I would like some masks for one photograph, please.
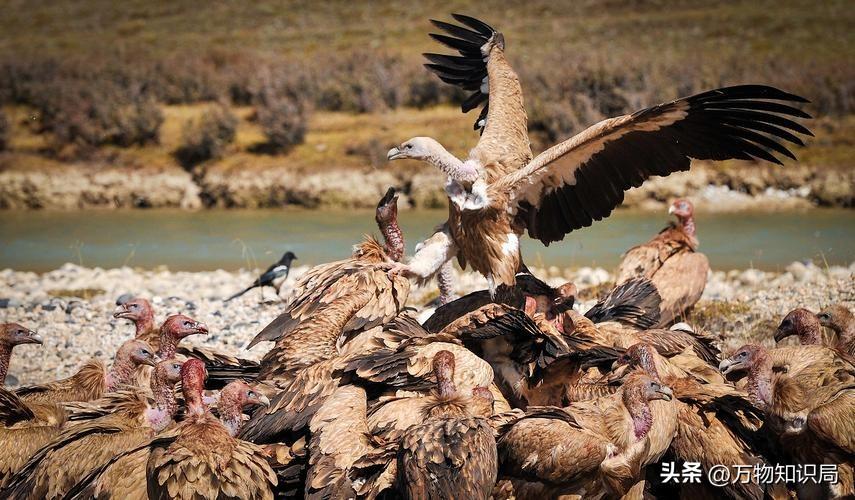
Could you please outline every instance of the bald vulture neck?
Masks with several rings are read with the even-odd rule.
[[[432,148],[429,155],[424,159],[430,164],[436,167],[454,181],[468,183],[474,182],[478,178],[478,174],[477,170],[472,163],[462,161],[450,153],[441,145],[437,142]]]
[[[644,439],[652,427],[653,419],[652,413],[648,402],[642,398],[635,394],[627,394],[625,391],[623,399],[624,404],[632,418],[633,424],[634,437],[638,440]]]
[[[696,230],[695,223],[693,215],[687,215],[689,216],[680,219],[680,225],[684,233],[691,237],[696,237]]]
[[[105,377],[107,391],[111,392],[116,390],[131,383],[134,377],[136,369],[136,364],[127,356],[122,353],[117,355],[112,366]]]
[[[768,408],[772,400],[772,385],[773,367],[771,359],[768,355],[764,354],[762,357],[754,362],[749,370],[748,379],[746,385],[746,389],[752,402],[764,411]]]
[[[395,261],[400,261],[403,256],[405,248],[404,238],[401,230],[398,224],[397,216],[390,221],[380,224],[380,229],[384,237],[385,243],[385,249],[388,256]]]

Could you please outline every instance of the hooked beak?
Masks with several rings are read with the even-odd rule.
[[[159,361],[157,357],[158,356],[154,356],[150,358],[144,358],[141,362],[143,363],[142,364],[154,367],[158,362]]]
[[[404,157],[404,152],[403,152],[396,147],[393,147],[388,151],[387,156],[387,160],[391,161],[397,159]]]
[[[23,338],[22,343],[38,344],[41,345],[43,344],[43,340],[41,336],[34,331],[28,330],[27,336]]]
[[[260,404],[264,406],[268,406],[270,405],[270,401],[268,397],[262,394],[259,394],[258,399]]]
[[[674,213],[675,211],[676,213],[676,209],[674,205],[671,205],[668,211],[669,215]]]
[[[205,324],[201,323],[197,323],[194,327],[194,329],[197,333],[202,334],[206,334],[206,336],[209,332],[208,328]]]
[[[735,364],[732,360],[728,359],[725,359],[720,362],[719,367],[720,372],[725,375],[733,371],[733,367]]]
[[[673,398],[673,392],[671,388],[667,386],[661,386],[657,391],[657,393],[661,394],[663,399],[666,401],[671,401]]]
[[[779,342],[789,336],[790,334],[791,333],[786,330],[782,329],[780,327],[775,331],[774,338],[775,342]]]
[[[114,311],[112,315],[115,318],[126,318],[129,313],[128,309],[123,305],[119,305]]]

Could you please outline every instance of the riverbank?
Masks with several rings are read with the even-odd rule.
[[[111,318],[116,298],[125,293],[147,297],[154,304],[159,321],[169,314],[181,312],[206,323],[211,332],[208,336],[188,339],[189,344],[210,346],[251,359],[259,359],[269,347],[263,344],[247,352],[245,347],[249,340],[281,311],[282,302],[271,289],[264,289],[265,302],[260,301],[261,291],[255,290],[225,305],[221,300],[254,280],[255,273],[250,271],[172,272],[166,270],[142,271],[126,267],[111,269],[89,268],[67,264],[58,269],[41,274],[6,269],[0,272],[0,321],[16,321],[39,331],[46,340],[43,346],[23,346],[16,349],[11,363],[9,384],[26,384],[69,375],[91,356],[107,360],[121,343],[132,335],[132,327],[124,321]],[[726,351],[748,341],[761,341],[771,345],[771,332],[786,312],[796,307],[806,307],[814,311],[833,302],[841,302],[851,308],[855,307],[855,265],[824,268],[795,262],[782,272],[766,272],[754,270],[712,272],[707,288],[691,317],[692,326],[718,335]],[[535,269],[535,273],[556,285],[568,280],[574,281],[580,289],[579,308],[586,309],[594,303],[597,291],[607,288],[612,277],[608,270],[597,268],[559,269]],[[458,292],[463,293],[486,287],[483,278],[470,272],[457,276]],[[409,303],[420,309],[437,294],[434,286],[413,290]],[[302,266],[294,269],[281,294],[287,296],[294,281],[309,268]]]
[[[372,208],[389,186],[395,186],[402,194],[402,205],[414,208],[440,208],[447,203],[442,189],[444,182],[439,173],[426,169],[361,168],[333,169],[315,172],[284,166],[270,166],[262,168],[212,167],[191,173],[176,167],[143,168],[99,165],[49,165],[44,168],[22,170],[8,166],[4,169],[0,158],[0,208],[10,209],[169,208],[195,209],[210,208],[270,208],[291,206],[309,208]],[[720,211],[803,209],[815,206],[832,207],[853,207],[855,169],[813,169],[797,167],[736,166],[721,170],[700,163],[688,172],[680,172],[664,178],[653,178],[640,187],[628,191],[622,207],[658,210],[675,197],[688,197],[694,200],[699,210]]]

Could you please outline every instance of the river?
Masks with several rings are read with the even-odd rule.
[[[231,210],[189,211],[159,210],[4,211],[0,220],[0,268],[39,271],[53,270],[66,262],[107,268],[125,265],[144,268],[166,266],[171,270],[231,270],[243,267],[265,267],[287,249],[296,252],[299,264],[316,264],[345,257],[364,233],[377,233],[372,211],[314,210]],[[697,222],[701,250],[709,256],[713,268],[780,270],[794,260],[812,260],[819,265],[850,264],[855,258],[855,210],[818,209],[778,213],[758,212],[698,215]],[[608,219],[569,234],[565,240],[547,247],[524,237],[523,254],[528,265],[569,267],[596,266],[612,268],[626,249],[650,238],[667,223],[666,215],[654,212],[617,211]],[[410,253],[415,243],[429,234],[433,227],[444,220],[444,210],[401,211],[400,218]]]

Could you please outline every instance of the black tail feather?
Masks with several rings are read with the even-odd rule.
[[[655,285],[647,278],[639,277],[627,281],[616,287],[587,312],[585,316],[595,323],[610,321],[617,321],[636,328],[645,329],[651,328],[660,321],[660,308],[661,298]]]

